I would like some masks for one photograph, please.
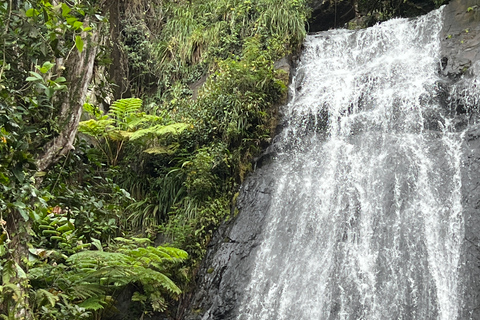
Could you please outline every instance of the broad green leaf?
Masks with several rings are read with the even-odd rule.
[[[80,21],[75,21],[73,25],[74,29],[78,29],[82,27],[83,27],[83,23]]]
[[[73,25],[78,19],[74,17],[68,17],[70,18],[66,18],[66,20],[69,25],[73,26]]]
[[[19,182],[23,182],[25,177],[25,175],[22,169],[18,167],[15,167],[11,169],[14,175],[18,180]]]
[[[39,11],[33,8],[31,8],[27,10],[25,14],[26,14],[27,17],[32,17],[37,16],[39,15]]]
[[[76,35],[78,36],[75,37],[75,43],[77,50],[81,53],[83,51],[84,43],[81,37],[81,36]]]
[[[48,61],[46,63],[45,61],[40,69],[39,67],[40,72],[44,73],[44,74],[48,72],[54,65],[55,67],[55,63],[52,63]]]
[[[25,81],[29,82],[38,81],[39,81],[39,79],[35,77],[27,77]],[[42,80],[41,78],[40,80]]]
[[[15,264],[16,270],[18,278],[24,279],[27,278],[26,272],[23,270],[21,266],[16,263]]]
[[[98,239],[96,239],[92,237],[91,240],[92,238],[92,243],[99,251],[103,251],[103,248],[100,240]]]
[[[43,80],[42,76],[39,74],[33,71],[28,72],[32,75],[30,76],[32,76],[38,80]]]
[[[71,8],[67,5],[64,3],[62,3],[62,15],[63,17],[67,17],[71,11]]]

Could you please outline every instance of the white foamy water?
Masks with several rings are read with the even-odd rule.
[[[281,151],[276,161],[276,187],[260,247],[251,274],[251,279],[238,312],[238,319],[273,320],[353,319],[378,320],[393,319],[420,319],[458,320],[460,304],[459,266],[462,241],[464,236],[461,197],[461,133],[456,132],[440,106],[438,82],[441,9],[415,20],[397,19],[360,31],[335,30],[308,37],[292,88],[293,99],[285,109],[285,127],[277,142]]]

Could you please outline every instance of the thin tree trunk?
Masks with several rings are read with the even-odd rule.
[[[43,171],[56,162],[74,148],[73,143],[78,129],[78,125],[82,114],[82,108],[87,96],[89,86],[92,80],[94,67],[95,58],[98,50],[98,31],[94,31],[93,34],[83,38],[87,40],[84,49],[81,53],[74,49],[69,58],[65,61],[66,75],[68,90],[62,99],[59,114],[59,122],[62,129],[58,136],[57,136],[47,143],[43,151],[37,156],[37,167],[39,171]]]
[[[56,162],[73,148],[73,143],[77,132],[80,119],[90,83],[92,79],[95,59],[97,53],[98,31],[94,31],[92,35],[82,34],[85,45],[83,51],[73,50],[64,64],[68,89],[66,93],[59,97],[59,104],[58,119],[62,129],[58,135],[46,144],[44,148],[37,156],[37,170],[43,171]],[[29,231],[30,227],[30,221],[25,221],[19,212],[15,211],[8,216],[7,222],[11,238],[8,245],[9,253],[10,268],[12,275],[8,282],[15,284],[19,290],[14,304],[2,307],[15,319],[22,320],[33,320],[34,316],[29,303],[29,294],[30,286],[27,276],[28,268],[27,263],[29,254],[27,245],[30,241]],[[56,63],[61,63],[60,58]]]
[[[28,249],[27,245],[28,239],[28,230],[30,223],[24,221],[18,211],[15,211],[7,217],[7,226],[15,232],[10,233],[11,239],[7,246],[9,253],[7,257],[10,263],[7,268],[11,270],[12,276],[8,282],[16,285],[18,289],[18,296],[11,299],[7,302],[11,304],[4,309],[8,310],[8,314],[14,316],[14,319],[23,320],[33,320],[33,313],[29,301],[29,295],[30,285],[26,273],[27,269],[26,262],[28,258]]]
[[[120,45],[121,25],[121,18],[122,14],[125,10],[125,4],[123,0],[118,0],[109,4],[109,16],[110,28],[111,54],[112,64],[111,62],[109,73],[110,77],[116,85],[113,92],[115,100],[128,97],[132,94],[130,94],[128,79],[128,68],[125,55]]]

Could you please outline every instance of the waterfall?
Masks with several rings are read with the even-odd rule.
[[[275,185],[260,244],[255,253],[254,264],[250,269],[250,278],[236,312],[238,320],[389,319],[429,319],[452,320],[459,319],[462,290],[459,275],[464,229],[461,193],[461,153],[462,133],[456,129],[451,112],[442,99],[441,78],[440,35],[442,10],[437,10],[415,20],[395,19],[361,31],[335,30],[308,36],[291,88],[291,101],[283,110],[284,117],[283,132],[274,140],[277,153],[274,162]]]

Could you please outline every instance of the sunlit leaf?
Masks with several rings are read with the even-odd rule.
[[[81,37],[82,36],[76,36],[75,39],[75,43],[77,50],[81,53],[83,51],[84,43]]]
[[[67,5],[64,3],[62,3],[62,15],[63,17],[67,17],[71,11],[71,8]]]
[[[39,15],[39,11],[33,8],[31,8],[27,10],[25,14],[26,14],[27,17],[32,17],[37,16]]]

